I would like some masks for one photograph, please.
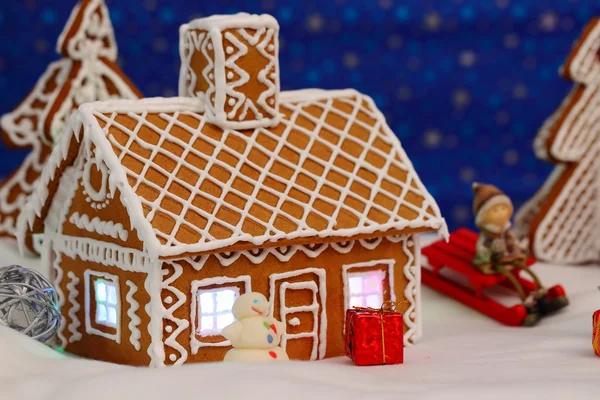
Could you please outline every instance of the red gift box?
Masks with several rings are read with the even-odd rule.
[[[391,308],[385,306],[380,309],[362,308],[355,307],[346,311],[345,353],[357,366],[392,364],[402,364],[404,360],[404,326],[402,314]]]
[[[600,310],[597,310],[593,315],[593,335],[592,344],[596,355],[600,357]]]

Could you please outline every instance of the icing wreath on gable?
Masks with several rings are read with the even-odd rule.
[[[106,208],[110,203],[111,195],[108,191],[108,186],[109,172],[107,166],[100,158],[92,157],[93,161],[85,163],[82,181],[86,201],[95,209],[99,209]]]

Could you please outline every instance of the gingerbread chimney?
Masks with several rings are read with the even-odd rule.
[[[180,51],[182,63],[179,86],[179,95],[185,97],[196,97],[202,100],[206,117],[210,121],[224,128],[239,129],[250,129],[274,126],[279,123],[279,93],[280,89],[278,51],[278,39],[279,25],[271,15],[253,15],[241,13],[234,15],[219,15],[195,20],[180,28]]]

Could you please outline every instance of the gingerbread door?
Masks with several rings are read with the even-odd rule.
[[[322,359],[325,355],[326,334],[325,313],[325,271],[317,268],[308,268],[291,272],[271,275],[270,280],[270,288],[271,314],[285,324],[285,331],[282,336],[281,347],[285,349],[290,359],[299,360],[311,360]]]

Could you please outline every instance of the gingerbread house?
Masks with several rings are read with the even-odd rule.
[[[315,360],[344,354],[343,326],[345,309],[355,305],[379,307],[383,301],[403,301],[406,345],[421,336],[419,232],[433,231],[446,235],[446,224],[397,139],[371,99],[353,90],[304,90],[288,92],[279,91],[278,24],[272,16],[239,14],[197,20],[181,28],[182,69],[179,98],[100,102],[82,105],[70,120],[69,128],[57,145],[19,222],[20,237],[43,231],[43,263],[52,267],[64,319],[59,336],[67,351],[83,356],[126,364],[159,366],[222,360],[229,345],[219,331],[232,322],[231,307],[237,295],[250,291],[261,292],[270,300],[272,315],[286,324],[282,344],[292,359]]]
[[[555,164],[554,170],[541,188],[518,212],[516,218],[516,227],[519,234],[529,245],[531,252],[538,260],[567,264],[596,263],[600,260],[600,205],[598,194],[600,187],[600,121],[597,116],[600,103],[600,18],[594,18],[586,27],[568,57],[561,71],[565,78],[574,82],[572,89],[555,113],[548,118],[535,139],[534,148],[538,158]]]
[[[82,0],[74,9],[57,43],[57,51],[62,57],[59,61],[51,63],[30,92],[15,110],[3,116],[0,122],[0,133],[4,141],[9,147],[31,149],[23,163],[0,186],[0,236],[15,236],[16,220],[41,173],[43,167],[52,150],[52,145],[64,130],[69,116],[80,105],[86,102],[119,98],[141,98],[140,93],[116,64],[118,55],[114,34],[107,8],[103,0]]]

